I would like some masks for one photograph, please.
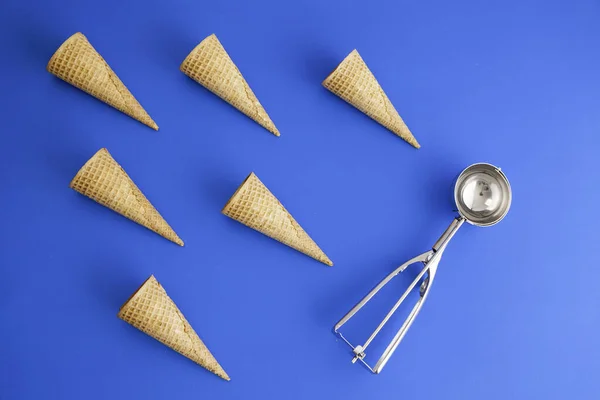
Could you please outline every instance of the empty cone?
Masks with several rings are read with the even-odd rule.
[[[229,381],[229,377],[210,352],[161,285],[152,274],[120,309],[118,317],[140,330],[222,378]]]
[[[181,71],[261,125],[270,132],[279,137],[279,132],[249,86],[246,81],[221,44],[216,35],[212,34],[193,49],[180,66]]]
[[[75,33],[61,45],[52,57],[47,66],[47,70],[58,77],[152,128],[158,131],[158,127],[101,56],[92,46],[84,35],[80,33]]]
[[[147,199],[122,168],[112,157],[104,147],[98,151],[79,171],[70,183],[70,187],[80,193],[126,217],[170,240],[182,246],[183,242]]]
[[[238,189],[222,210],[223,214],[282,243],[287,245],[327,265],[332,266],[332,262],[309,236],[277,199],[258,178],[255,174],[251,173]]]
[[[353,50],[323,82],[323,86],[338,96],[375,120],[416,148],[421,147],[410,131],[367,66],[357,50]]]

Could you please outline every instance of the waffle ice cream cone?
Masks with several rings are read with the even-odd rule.
[[[79,171],[70,183],[70,187],[80,193],[168,239],[182,246],[183,242],[147,199],[122,168],[112,157],[104,147],[98,151]]]
[[[181,71],[200,84],[236,108],[275,135],[280,136],[279,132],[238,69],[216,36],[212,34],[193,49],[180,66]]]
[[[323,82],[323,86],[379,123],[403,139],[416,148],[421,147],[406,125],[371,72],[357,50],[353,50]]]
[[[118,317],[167,346],[195,362],[216,375],[228,381],[229,377],[210,352],[161,285],[152,274],[120,309]]]
[[[158,131],[158,126],[142,107],[101,56],[92,46],[84,35],[80,33],[75,33],[62,44],[52,57],[47,66],[47,70],[58,77],[148,126]]]
[[[251,173],[237,190],[225,206],[222,213],[231,218],[311,257],[329,266],[333,266],[332,262],[296,221],[277,199],[258,178],[255,174]]]

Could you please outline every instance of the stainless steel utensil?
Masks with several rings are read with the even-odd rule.
[[[454,197],[459,216],[454,219],[450,225],[429,251],[425,252],[403,264],[387,276],[335,325],[334,330],[353,350],[352,364],[359,360],[373,373],[380,373],[414,321],[429,293],[430,288],[435,276],[440,259],[448,243],[465,221],[476,226],[491,226],[502,220],[510,208],[512,197],[510,185],[506,177],[500,169],[490,164],[484,163],[476,163],[464,169],[457,179],[454,190]],[[388,283],[410,265],[419,262],[423,264],[422,270],[369,337],[362,345],[353,346],[338,330],[346,323]],[[366,349],[412,291],[419,283],[419,299],[402,325],[373,368],[364,361]]]

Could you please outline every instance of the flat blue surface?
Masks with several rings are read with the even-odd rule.
[[[158,1],[4,0],[0,8],[1,66],[0,129],[0,399],[466,399],[596,399],[600,397],[600,303],[597,210],[600,199],[598,157],[600,146],[600,5],[595,1],[345,1]],[[381,375],[375,377],[351,361],[349,349],[330,332],[334,323],[379,280],[401,263],[430,248],[452,219],[451,182],[464,166],[483,160],[503,167],[514,189],[513,207],[505,220],[493,228],[464,227],[448,247],[424,310]],[[226,383],[116,318],[120,304],[153,272],[233,379]],[[101,147],[107,147],[187,244],[183,249],[69,189],[68,184],[79,168]],[[63,40],[81,30],[161,127],[157,133],[45,72],[46,63]],[[219,214],[223,205],[251,170],[259,176],[336,264],[331,269]],[[280,130],[278,139],[178,71],[179,64],[199,41],[215,32]],[[357,48],[421,144],[421,151],[413,148],[324,89],[320,82],[353,48]],[[417,270],[410,270],[344,331],[355,341],[362,340]],[[372,363],[399,325],[398,317],[367,354]]]

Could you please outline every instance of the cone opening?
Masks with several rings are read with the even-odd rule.
[[[86,162],[79,170],[75,176],[71,181],[69,185],[70,189],[74,187],[74,183],[80,176],[89,164],[90,164],[95,161],[95,160],[100,154],[105,153],[111,158],[113,158],[112,157],[106,148],[102,148],[99,150],[89,159]]]
[[[81,37],[86,40],[88,39],[81,32],[77,32],[65,40],[54,53],[47,65],[47,70],[49,71],[51,65],[61,52],[68,44],[74,40],[79,37]]]
[[[223,209],[222,208],[222,213],[225,213],[227,208],[234,202],[240,192],[251,177],[256,176],[252,171],[239,186],[231,197],[227,202]]]
[[[180,66],[180,70],[185,73],[184,68],[184,67],[189,61],[191,57],[199,47],[200,47],[208,40],[213,37],[218,40],[215,34],[213,33],[205,38],[198,44],[193,48],[183,61]]]
[[[334,69],[324,80],[322,84],[325,85],[326,83],[340,68],[354,53],[358,54],[357,50],[355,49],[347,55]]]
[[[156,281],[156,280],[153,274],[150,277],[146,279],[138,289],[126,300],[120,308],[119,311],[123,310],[123,308],[139,294],[145,286],[148,283],[153,280]],[[161,284],[157,282],[159,285]]]

